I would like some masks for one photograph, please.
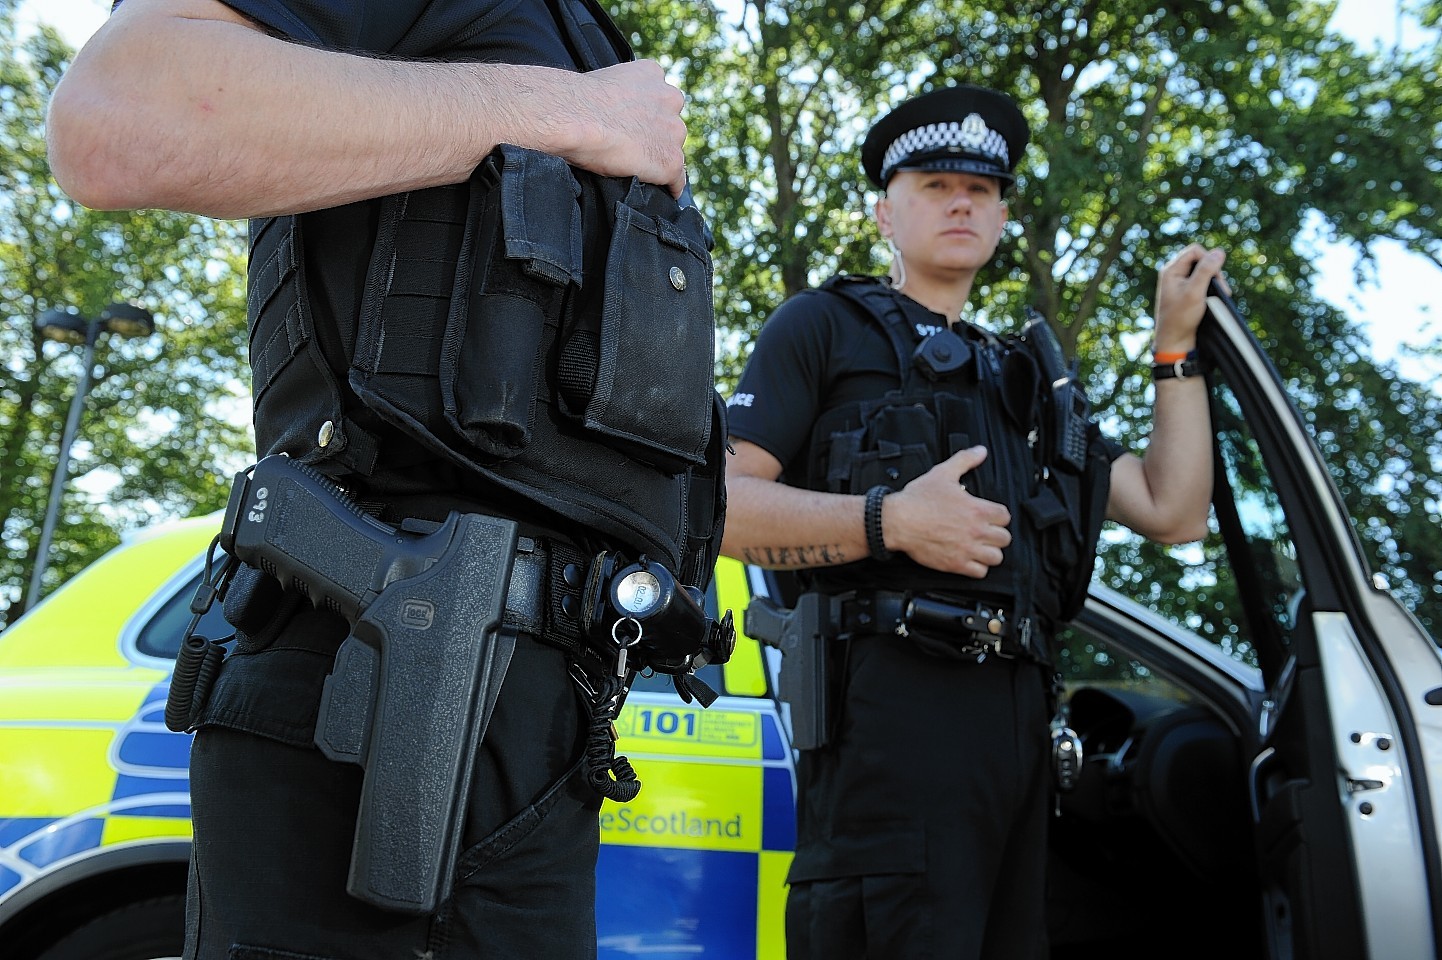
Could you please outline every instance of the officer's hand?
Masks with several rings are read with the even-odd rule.
[[[911,559],[929,568],[976,578],[984,576],[990,568],[1002,563],[1003,549],[1011,543],[1009,510],[1001,504],[970,495],[960,479],[987,457],[986,448],[978,446],[956,453],[884,500],[882,514],[884,538],[887,548],[906,553]]]
[[[674,196],[679,196],[686,183],[683,148],[687,129],[680,115],[685,103],[684,93],[667,82],[663,69],[653,60],[638,60],[576,75],[578,110],[579,141],[574,147],[553,150],[574,165],[608,176],[635,176],[644,181],[667,187]]]
[[[1158,276],[1156,303],[1156,324],[1154,350],[1161,352],[1188,352],[1196,347],[1196,330],[1205,314],[1205,301],[1210,280],[1215,279],[1229,295],[1230,290],[1221,272],[1226,253],[1220,249],[1208,249],[1199,244],[1191,244],[1160,269]]]

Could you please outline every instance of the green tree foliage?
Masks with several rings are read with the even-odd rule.
[[[16,32],[13,0],[0,0],[0,358],[0,627],[22,612],[66,417],[81,376],[81,348],[43,340],[34,330],[34,321],[49,308],[68,307],[93,317],[114,301],[133,302],[154,312],[158,333],[143,341],[102,334],[96,353],[93,386],[83,408],[43,589],[47,592],[117,541],[121,531],[151,520],[217,509],[225,503],[224,473],[250,444],[245,418],[244,235],[238,224],[160,212],[103,214],[74,205],[56,187],[47,165],[43,136],[44,106],[71,53],[55,33],[44,31],[21,43]]]
[[[1006,4],[965,4],[951,0],[736,0],[724,4],[650,0],[618,0],[620,19],[640,53],[666,63],[691,97],[687,115],[695,195],[716,229],[717,303],[723,350],[720,380],[732,383],[766,314],[785,296],[837,270],[881,272],[887,260],[868,214],[871,199],[857,162],[859,140],[879,110],[907,93],[959,80],[998,86],[1019,96],[1036,130],[1011,207],[1010,237],[977,287],[978,318],[999,330],[1013,327],[1027,303],[1044,312],[1088,378],[1098,411],[1121,441],[1142,448],[1151,400],[1144,367],[1156,268],[1190,241],[1225,246],[1236,297],[1324,448],[1362,539],[1407,602],[1436,633],[1442,624],[1442,395],[1370,360],[1357,328],[1314,292],[1316,243],[1323,239],[1350,244],[1364,256],[1372,243],[1391,238],[1439,262],[1439,119],[1437,49],[1383,56],[1368,54],[1325,28],[1332,6],[1310,0],[1019,0]],[[1124,549],[1152,564],[1160,552],[1133,544]],[[1424,11],[1436,21],[1442,7],[1432,0]]]

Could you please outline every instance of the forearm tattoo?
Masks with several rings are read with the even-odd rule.
[[[852,559],[840,544],[825,545],[811,545],[780,547],[749,547],[742,550],[744,562],[765,568],[788,569],[797,569],[836,565],[848,562]]]

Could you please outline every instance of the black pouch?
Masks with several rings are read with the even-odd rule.
[[[580,187],[566,162],[556,157],[503,144],[478,168],[471,181],[471,211],[458,262],[456,286],[440,355],[440,384],[446,420],[459,435],[493,458],[513,457],[530,442],[536,412],[546,328],[557,325],[566,286],[582,282]]]
[[[280,582],[260,569],[241,563],[232,579],[223,602],[224,617],[235,629],[240,640],[240,652],[254,652],[272,643],[276,634],[277,615],[287,599]]]
[[[715,339],[706,226],[694,207],[683,208],[662,188],[569,167],[558,157],[501,144],[466,183],[383,198],[349,382],[367,407],[432,450],[472,468],[519,464],[528,487],[555,472],[547,463],[596,443],[668,478],[706,464],[713,416]],[[614,504],[636,494],[636,482],[626,481],[601,497]],[[546,449],[520,465],[544,439]]]
[[[584,284],[596,286],[573,304],[559,363],[560,411],[609,445],[671,474],[704,463],[711,428],[715,346],[711,264],[704,223],[694,207],[681,207],[662,188],[632,180],[623,197],[616,197],[616,180],[589,178],[583,180],[583,204],[596,204],[587,216],[610,224],[610,245],[600,274],[588,265]]]
[[[871,440],[862,444],[866,449],[853,457],[850,472],[850,492],[863,492],[878,484],[883,484],[897,491],[938,463],[936,444],[937,422],[931,411],[921,404],[901,402],[884,405],[876,410],[865,427]]]
[[[936,398],[940,434],[945,440],[944,458],[976,445],[987,447],[987,457],[983,462],[961,478],[973,496],[1004,503],[1013,495],[1005,479],[1003,458],[1007,453],[997,445],[1005,439],[1002,425],[986,420],[986,406],[975,397],[963,397],[952,394],[941,394]]]
[[[1059,527],[1056,535],[1063,536],[1070,532],[1074,537],[1074,550],[1070,564],[1049,565],[1059,580],[1059,619],[1069,620],[1078,614],[1084,604],[1093,572],[1101,530],[1106,518],[1106,507],[1109,495],[1112,463],[1112,454],[1095,424],[1089,424],[1085,468],[1075,488],[1079,497],[1079,515],[1076,527]]]

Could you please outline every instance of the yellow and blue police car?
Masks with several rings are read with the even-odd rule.
[[[1084,759],[1073,789],[1059,793],[1049,836],[1048,916],[1053,958],[1232,957],[1272,960],[1433,960],[1442,944],[1442,650],[1371,571],[1325,462],[1275,371],[1229,303],[1213,297],[1202,333],[1218,462],[1211,536],[1159,560],[1110,530],[1086,608],[1060,640],[1058,664]],[[85,571],[0,635],[0,960],[148,960],[179,955],[189,837],[188,736],[167,731],[162,718],[173,663],[216,516],[138,534]],[[788,709],[775,695],[782,656],[743,634],[731,661],[704,676],[723,696],[707,711],[683,704],[666,683],[637,686],[616,726],[646,785],[636,801],[602,808],[597,911],[600,960],[780,959],[785,878],[795,839],[795,782]],[[786,606],[792,584],[723,559],[709,603],[739,612],[760,592]],[[199,632],[224,637],[224,623],[209,622]]]
[[[171,733],[162,720],[170,674],[208,544],[220,522],[215,516],[175,523],[132,538],[85,570],[0,637],[0,956],[10,960],[143,960],[179,954],[189,836],[188,735]],[[743,639],[733,660],[702,675],[723,695],[708,709],[684,705],[663,678],[640,680],[617,724],[621,748],[643,776],[645,787],[631,804],[606,804],[601,816],[600,888],[608,892],[597,916],[600,955],[692,956],[698,943],[713,957],[780,957],[782,886],[794,841],[794,778],[791,754],[757,643]],[[742,610],[749,592],[741,565],[723,560],[718,566],[711,602]],[[231,631],[216,619],[200,627],[202,635],[221,638]]]

